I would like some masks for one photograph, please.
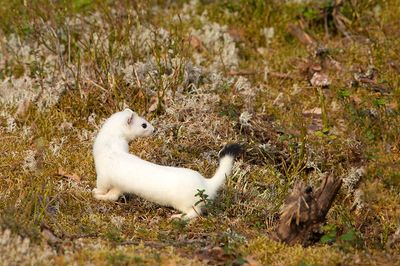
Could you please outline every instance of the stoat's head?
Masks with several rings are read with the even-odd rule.
[[[120,112],[120,128],[121,132],[125,138],[129,141],[139,137],[145,137],[149,136],[153,134],[155,130],[153,126],[147,121],[142,117],[141,117],[135,112],[128,108]]]

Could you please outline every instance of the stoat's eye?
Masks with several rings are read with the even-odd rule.
[[[147,124],[145,123],[143,123],[142,126],[142,128],[145,128],[143,129],[147,128]]]

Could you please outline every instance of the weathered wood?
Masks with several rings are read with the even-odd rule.
[[[326,216],[341,186],[342,182],[340,178],[336,178],[328,175],[318,189],[314,191],[312,187],[300,182],[295,185],[292,191],[286,198],[284,207],[281,213],[279,223],[274,233],[273,237],[277,240],[284,242],[290,245],[297,244],[302,244],[303,246],[307,246],[319,240],[321,236],[320,227],[326,220]]]

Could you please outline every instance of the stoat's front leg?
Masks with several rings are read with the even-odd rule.
[[[116,188],[112,188],[105,194],[98,194],[94,193],[94,197],[99,200],[117,201],[120,196],[121,195],[123,194],[120,190]]]

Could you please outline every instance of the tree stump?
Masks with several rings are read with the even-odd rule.
[[[326,220],[326,216],[341,186],[342,182],[340,178],[335,178],[332,176],[327,176],[318,189],[314,191],[312,187],[300,182],[295,185],[292,191],[287,197],[281,214],[279,223],[273,235],[274,239],[284,242],[290,245],[301,244],[307,246],[318,241],[321,237],[320,227]]]

